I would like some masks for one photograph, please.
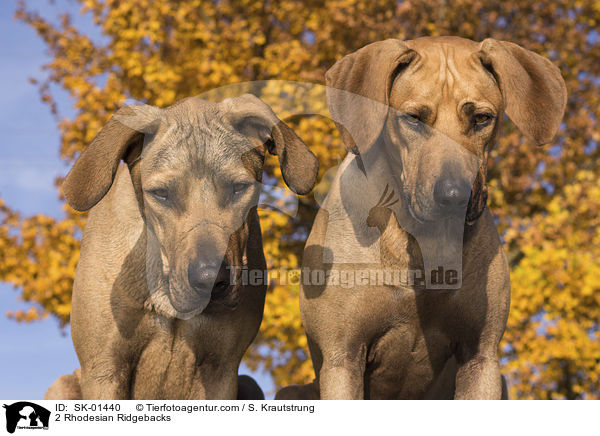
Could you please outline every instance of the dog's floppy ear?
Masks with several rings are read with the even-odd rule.
[[[504,99],[505,112],[519,129],[539,145],[550,142],[554,137],[559,127],[563,117],[567,98],[567,90],[559,69],[550,60],[510,42],[496,40],[489,38],[481,42],[479,55],[485,67],[489,69],[496,78]]]
[[[394,79],[397,73],[415,59],[417,53],[406,46],[402,41],[394,38],[370,44],[340,59],[325,74],[327,100],[330,113],[347,148],[355,154],[368,150],[378,138],[382,130],[388,111],[389,97]]]
[[[222,103],[225,107],[226,117],[233,127],[245,134],[259,140],[261,144],[266,144],[268,151],[278,157],[284,181],[291,190],[298,194],[303,195],[311,191],[316,181],[319,165],[317,158],[291,128],[278,118],[269,106],[254,95],[246,94],[238,97],[226,99]]]
[[[145,106],[124,106],[115,113],[90,144],[83,151],[68,174],[62,186],[67,201],[72,208],[79,211],[84,211],[88,210],[98,203],[110,189],[119,164],[122,159],[131,165],[138,157],[141,152],[144,134],[154,132],[160,109],[147,105]]]

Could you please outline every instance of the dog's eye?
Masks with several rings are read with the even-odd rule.
[[[487,113],[478,113],[473,116],[473,120],[474,124],[478,127],[482,127],[487,125],[492,121],[494,117],[491,114]]]
[[[162,202],[167,201],[168,199],[168,190],[164,188],[156,188],[158,189],[153,189],[148,191],[153,197]]]
[[[251,185],[250,183],[241,182],[239,183],[234,183],[232,189],[234,194],[240,194],[246,191]]]
[[[404,113],[402,117],[406,122],[412,125],[417,125],[421,122],[421,118],[419,114],[413,113]]]

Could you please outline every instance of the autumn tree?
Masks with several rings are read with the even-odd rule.
[[[599,152],[600,40],[600,3],[594,0],[561,1],[433,1],[335,0],[330,2],[274,0],[269,2],[180,0],[79,0],[82,14],[89,14],[103,35],[98,42],[73,24],[67,11],[57,24],[20,2],[15,17],[33,27],[46,43],[53,60],[44,66],[47,76],[38,84],[43,99],[56,112],[50,85],[57,85],[74,97],[76,116],[60,120],[60,156],[71,164],[116,109],[130,99],[164,107],[182,98],[235,82],[277,79],[322,83],[324,73],[337,59],[373,41],[389,38],[409,39],[429,35],[456,35],[480,41],[487,37],[512,41],[549,58],[561,69],[570,95],[563,125],[554,143],[536,148],[506,120],[501,138],[490,157],[490,209],[495,213],[512,267],[512,310],[501,349],[513,398],[599,398],[600,350],[599,342],[600,286],[598,217],[600,210]],[[32,305],[29,312],[12,314],[16,319],[32,320],[49,313],[68,323],[71,288],[85,216],[65,207],[65,217],[59,221],[43,216],[21,217],[0,200],[0,279],[12,283]],[[307,381],[313,376],[299,315],[297,286],[270,287],[261,331],[245,360],[252,368],[263,363],[279,385]],[[266,256],[271,268],[299,266],[304,241],[317,208],[313,196],[301,198],[299,213],[291,218],[272,210],[261,210]],[[326,117],[296,117],[289,121],[320,158],[320,176],[345,154],[333,125]],[[280,179],[276,161],[268,161],[267,174]]]

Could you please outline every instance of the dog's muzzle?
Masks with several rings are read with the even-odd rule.
[[[445,215],[464,213],[466,210],[471,194],[471,186],[464,180],[458,179],[444,178],[438,180],[434,186],[434,198],[437,208]]]
[[[225,292],[231,285],[229,268],[226,262],[214,262],[192,261],[188,267],[188,282],[193,291],[202,296],[209,294],[218,295]]]

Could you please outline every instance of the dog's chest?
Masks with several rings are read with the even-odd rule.
[[[210,386],[205,382],[216,376],[220,369],[214,364],[218,359],[201,346],[202,333],[201,329],[193,329],[188,326],[181,327],[182,322],[178,321],[174,323],[161,323],[155,325],[140,354],[132,379],[132,399],[152,398],[163,399],[199,399],[209,397]]]
[[[389,330],[374,343],[369,351],[365,376],[365,396],[371,399],[395,399],[422,398],[442,370],[447,360],[451,355],[451,341],[441,330],[431,326],[424,331],[420,327],[410,323],[400,324]]]

